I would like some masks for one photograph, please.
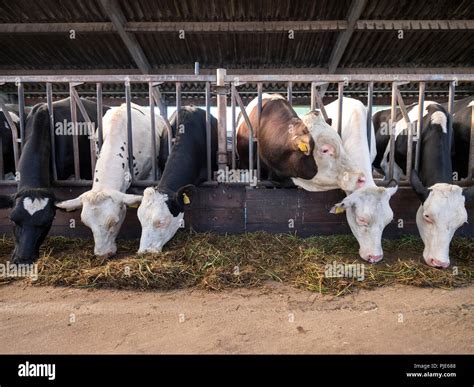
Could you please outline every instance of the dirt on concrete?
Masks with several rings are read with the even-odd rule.
[[[147,292],[108,290],[88,290],[54,287],[33,286],[17,283],[0,287],[0,353],[47,354],[162,353],[189,353],[222,354],[263,353],[368,354],[401,353],[405,354],[474,353],[474,286],[448,290],[402,286],[386,287],[371,291],[362,291],[346,297],[331,297],[287,287],[273,282],[257,289],[214,292],[191,290],[160,292]]]

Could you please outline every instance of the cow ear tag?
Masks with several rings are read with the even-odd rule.
[[[298,148],[301,152],[306,153],[308,152],[308,147],[306,143],[302,142],[301,141],[298,145]]]
[[[331,208],[330,213],[335,214],[340,214],[345,212],[345,208],[340,204],[336,204]]]
[[[183,198],[183,202],[186,206],[187,205],[191,203],[190,199],[186,193],[184,193],[182,194]]]

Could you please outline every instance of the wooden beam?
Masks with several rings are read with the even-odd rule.
[[[211,32],[260,33],[278,33],[292,30],[296,32],[339,31],[345,31],[349,29],[350,20],[319,20],[315,21],[275,21],[253,22],[124,22],[123,31],[130,33],[165,33],[181,31],[203,33]],[[358,20],[351,26],[352,30],[366,30],[370,31],[385,30],[396,30],[400,29],[417,31],[422,30],[474,30],[474,20]],[[0,33],[67,33],[71,30],[82,33],[117,32],[114,24],[110,22],[86,22],[82,23],[0,23]]]
[[[104,10],[110,19],[121,38],[138,67],[144,74],[148,74],[150,72],[151,68],[150,64],[136,38],[132,33],[125,31],[126,19],[116,0],[99,0]]]

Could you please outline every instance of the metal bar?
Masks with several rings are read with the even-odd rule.
[[[418,115],[417,130],[416,151],[415,156],[415,169],[418,173],[420,164],[421,144],[421,136],[423,124],[424,99],[425,87],[425,82],[419,82],[419,86]]]
[[[57,182],[58,178],[57,173],[56,158],[55,139],[54,120],[54,116],[52,96],[52,84],[48,82],[46,85],[47,103],[49,115],[50,131],[51,151],[52,163],[53,181]]]
[[[343,104],[343,99],[344,83],[339,81],[338,86],[338,104],[337,131],[340,137],[342,138],[342,124]]]
[[[217,69],[216,76],[217,80],[216,84],[218,88],[217,101],[218,127],[218,152],[217,156],[218,162],[218,166],[219,170],[224,169],[227,165],[228,162],[227,157],[227,136],[226,127],[227,97],[223,89],[225,87],[225,83],[226,69]]]
[[[156,133],[155,110],[155,104],[152,89],[154,84],[150,83],[148,84],[149,90],[149,95],[150,117],[151,132],[152,155],[152,172],[153,180],[157,180],[158,176],[157,175],[157,164],[156,141]]]
[[[456,81],[451,81],[449,84],[448,108],[448,112],[451,116],[449,120],[448,121],[449,128],[448,133],[453,133],[453,119],[452,115],[454,111],[454,103],[455,93]],[[452,145],[451,142],[452,138],[450,134],[449,137],[449,144],[448,149],[452,150],[451,149]]]
[[[471,122],[470,141],[469,162],[468,175],[466,180],[470,181],[472,178],[474,174],[474,104],[471,109]]]
[[[180,82],[176,82],[176,113],[177,111],[176,118],[176,127],[178,131],[180,126],[179,118],[179,114],[181,110],[181,84]]]
[[[326,111],[324,105],[323,101],[319,92],[316,89],[315,95],[316,103],[317,107],[321,112],[325,121],[328,122],[328,116]]]
[[[212,156],[211,154],[212,150],[212,146],[211,117],[211,87],[210,82],[206,82],[205,89],[206,111],[206,145],[207,167],[207,180],[208,182],[212,181]]]
[[[4,168],[3,151],[3,143],[2,136],[0,136],[0,181],[5,179],[4,172]]]
[[[95,123],[93,123],[84,106],[75,87],[70,91],[72,91],[71,98],[74,98],[76,105],[79,109],[82,115],[84,120],[87,124],[90,147],[91,172],[92,177],[95,171],[96,159],[95,149],[94,132]]]
[[[412,164],[413,146],[413,135],[412,124],[410,119],[402,96],[400,91],[397,86],[396,93],[397,101],[401,111],[403,118],[407,125],[407,151],[406,172],[407,180],[410,181],[411,175]]]
[[[293,95],[292,86],[293,88],[293,84],[290,80],[290,82],[287,82],[287,100],[290,105],[292,105]]]
[[[310,109],[311,111],[315,110],[317,105],[316,98],[317,91],[315,82],[312,82],[311,85]]]
[[[231,162],[232,170],[236,170],[236,143],[237,127],[236,106],[235,91],[235,87],[231,87],[231,104],[232,126],[232,158]]]
[[[263,85],[260,81],[257,85],[257,90],[258,94],[257,99],[257,120],[258,120],[256,133],[255,134],[255,140],[257,143],[257,155],[256,153],[257,161],[257,181],[260,181],[261,177],[260,153],[259,144],[260,121],[261,119],[263,101],[262,96],[263,89]]]
[[[134,182],[133,153],[133,141],[132,124],[131,101],[131,91],[130,82],[126,81],[125,84],[126,109],[127,115],[127,135],[128,157],[128,162],[130,177],[130,182]]]
[[[14,157],[15,171],[18,171],[19,154],[18,143],[18,134],[16,126],[11,117],[4,103],[0,100],[0,109],[3,113],[6,120],[10,128],[12,135],[12,141]]]
[[[81,178],[80,171],[79,148],[78,136],[77,131],[77,108],[76,102],[74,96],[74,84],[70,82],[69,86],[70,98],[71,121],[73,128],[73,135],[72,137],[73,147],[74,169],[75,179],[78,180]]]
[[[394,172],[395,154],[395,136],[394,129],[396,118],[396,98],[397,84],[396,82],[392,82],[391,116],[390,121],[389,128],[390,140],[389,147],[390,145],[389,161],[389,165],[388,180],[392,180]]]
[[[253,148],[254,130],[246,111],[245,112],[245,107],[242,101],[240,96],[237,91],[234,84],[232,84],[232,88],[234,89],[234,93],[236,101],[241,111],[243,117],[249,129],[249,171],[253,171]]]
[[[25,105],[24,90],[24,86],[22,82],[18,82],[18,96],[19,112],[20,134],[20,141],[21,151],[23,151],[24,144],[25,138]]]
[[[373,89],[374,83],[369,81],[368,86],[368,91],[367,112],[367,136],[369,153],[369,157],[370,159],[371,146],[372,124],[372,119],[373,97]]]
[[[155,102],[156,105],[161,104],[160,110],[160,114],[164,121],[168,134],[168,151],[171,155],[172,147],[173,135],[172,128],[167,116],[167,111],[165,106],[162,102],[161,95],[159,91],[156,87],[152,87],[152,91]]]
[[[102,120],[103,112],[103,104],[102,87],[102,83],[98,82],[96,85],[96,89],[97,109],[97,117],[98,121],[97,125],[98,147],[99,153],[101,149],[103,144],[103,118]]]
[[[415,82],[424,81],[449,82],[455,80],[459,82],[469,82],[474,81],[474,74],[470,73],[468,68],[459,68],[455,71],[446,69],[444,74],[435,68],[424,68],[425,71],[434,71],[430,73],[416,72],[412,69],[391,69],[392,73],[364,73],[356,69],[348,69],[342,74],[314,74],[314,72],[305,74],[297,74],[293,72],[286,74],[234,74],[225,76],[225,82],[233,82],[237,79],[241,82],[255,83],[260,82],[304,82],[309,83],[314,82],[331,83],[342,81],[347,77],[352,82],[396,82],[400,81]],[[37,75],[18,75],[0,75],[0,82],[7,83],[24,82],[22,83],[37,82],[67,83],[72,82],[114,82],[121,83],[126,77],[132,82],[183,82],[216,82],[216,75],[181,75],[159,74],[155,75],[115,74],[91,75],[47,75],[43,74]],[[369,71],[367,68],[362,70]]]

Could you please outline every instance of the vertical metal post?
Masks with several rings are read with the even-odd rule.
[[[10,129],[12,137],[12,141],[14,158],[15,169],[17,172],[18,168],[19,157],[18,140],[18,133],[16,125],[11,117],[5,104],[0,100],[0,111],[3,112],[5,118]]]
[[[133,164],[134,166],[133,153],[133,140],[132,125],[131,102],[131,90],[130,81],[127,80],[125,83],[126,111],[127,113],[127,135],[128,157],[128,162],[130,177],[130,182],[133,182],[134,178],[134,171]]]
[[[71,115],[71,121],[73,129],[73,138],[72,136],[73,146],[74,168],[75,180],[80,180],[81,176],[80,175],[79,148],[79,145],[77,129],[77,107],[75,99],[73,95],[74,93],[74,85],[69,82],[70,105]]]
[[[388,178],[390,181],[393,177],[394,172],[395,154],[395,135],[394,130],[396,119],[396,112],[397,90],[397,83],[392,81],[391,110],[391,115],[389,127],[390,142],[389,144],[390,148],[389,161],[389,169]]]
[[[218,166],[219,170],[224,169],[227,165],[227,142],[226,121],[227,97],[224,91],[225,83],[226,70],[221,68],[217,70],[216,83],[218,87],[217,103],[218,125],[218,152],[217,156],[218,162]]]
[[[261,116],[263,105],[263,97],[262,99],[263,86],[261,82],[260,81],[257,85],[257,90],[258,94],[257,101],[257,119],[258,121],[255,136],[255,140],[257,143],[256,162],[257,160],[257,181],[260,181],[261,177],[260,153],[259,144],[259,140],[260,124]],[[250,172],[253,174],[253,171]]]
[[[448,107],[448,111],[451,115],[453,113],[454,109],[454,105],[455,91],[456,81],[451,81],[449,84],[449,88]]]
[[[237,169],[236,168],[236,135],[237,125],[236,118],[237,120],[236,113],[236,106],[235,93],[235,89],[234,85],[232,85],[231,90],[231,108],[232,130],[232,156],[231,165],[233,170]]]
[[[178,133],[180,125],[179,116],[181,109],[181,84],[180,82],[176,82],[176,130]]]
[[[372,124],[372,119],[373,97],[373,87],[374,83],[369,81],[368,86],[368,91],[367,112],[367,135],[369,152],[369,156],[370,158],[371,146]]]
[[[287,100],[290,105],[292,105],[293,96],[292,92],[293,82],[289,81],[287,84]]]
[[[212,143],[211,120],[211,87],[210,82],[206,82],[205,89],[206,114],[206,146],[207,168],[207,179],[209,182],[212,181],[212,157],[211,153],[212,149],[211,148]]]
[[[316,93],[318,92],[316,88],[316,84],[317,83],[313,82],[311,84],[311,102],[310,109],[311,111],[315,110],[317,105],[316,100]]]
[[[471,120],[470,141],[469,160],[468,173],[467,180],[471,180],[473,176],[474,172],[474,105],[472,105],[471,112]]]
[[[343,104],[343,97],[344,83],[339,81],[338,86],[338,114],[337,131],[340,137],[342,138],[342,124]]]
[[[0,138],[0,180],[4,180],[4,168],[3,151],[3,141],[1,135]],[[17,170],[16,172],[18,172]]]
[[[49,115],[51,144],[51,149],[52,163],[51,163],[53,171],[53,180],[56,181],[58,180],[57,172],[56,159],[55,138],[54,121],[54,115],[52,97],[52,84],[48,82],[46,85],[47,103]]]
[[[97,125],[98,145],[99,153],[103,144],[103,122],[102,118],[103,114],[103,106],[102,87],[102,83],[98,82],[96,85],[96,89],[97,109],[97,118],[98,122]]]
[[[18,94],[19,112],[20,136],[21,140],[20,144],[21,148],[20,148],[22,152],[23,150],[25,139],[25,109],[24,90],[24,86],[22,82],[18,82]]]
[[[421,142],[421,136],[423,125],[424,98],[425,88],[425,82],[420,82],[419,85],[418,113],[417,130],[416,152],[415,153],[415,169],[418,173],[420,164]]]
[[[153,92],[152,93],[153,85],[151,81],[148,85],[149,87],[149,95],[150,117],[151,132],[152,155],[152,172],[153,180],[157,180],[158,176],[157,175],[157,164],[156,139],[156,133],[155,110],[155,106]]]

